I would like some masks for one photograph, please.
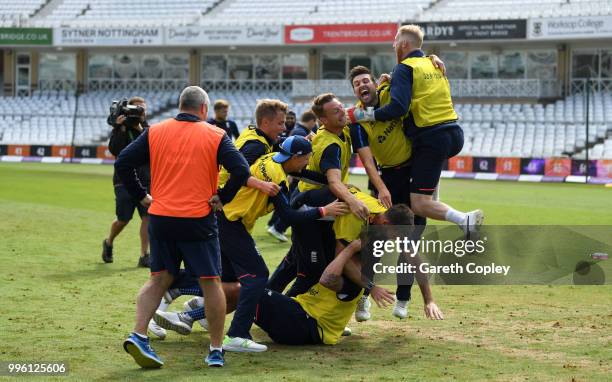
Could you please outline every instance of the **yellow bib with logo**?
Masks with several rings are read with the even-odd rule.
[[[359,236],[362,230],[367,223],[366,221],[361,219],[353,213],[350,213],[345,215],[336,217],[333,226],[334,232],[337,240],[343,240],[347,242],[351,242],[359,238]],[[387,210],[378,199],[353,187],[350,187],[349,190],[356,198],[364,203],[368,208],[370,212],[370,217],[383,213]]]
[[[308,314],[316,320],[320,329],[321,340],[325,344],[334,345],[339,341],[345,328],[356,308],[357,304],[363,293],[363,289],[355,299],[348,301],[340,300],[337,292],[327,288],[318,283],[305,293],[298,295],[295,299]]]
[[[272,147],[269,143],[265,137],[257,133],[257,129],[255,125],[250,125],[245,129],[244,129],[234,143],[234,144],[239,151],[247,142],[255,140],[263,143],[266,147],[266,153],[272,152]],[[222,166],[219,175],[219,179],[218,184],[220,189],[223,187],[229,178],[229,174],[227,170]]]
[[[408,57],[401,62],[412,69],[413,76],[412,91],[412,97],[410,107],[410,112],[414,119],[416,126],[420,128],[434,126],[442,123],[456,121],[458,118],[454,110],[451,97],[450,86],[448,80],[440,70],[436,69],[431,61],[429,57]]]
[[[256,189],[242,186],[233,200],[222,207],[227,220],[234,221],[241,219],[247,231],[251,232],[258,218],[267,214],[273,210],[274,206],[269,200],[268,195]],[[274,183],[280,185],[287,182],[287,177],[280,163],[276,163],[271,159],[276,153],[270,153],[261,157],[250,167],[251,175],[261,180]]]
[[[410,141],[405,135],[403,129],[403,118],[393,120],[384,122],[380,121],[372,122],[361,122],[360,124],[366,132],[368,136],[369,146],[375,159],[379,166],[383,168],[398,166],[406,162],[410,159],[412,146]],[[391,99],[390,94],[390,87],[387,82],[378,87],[377,91],[379,100],[379,106],[382,107],[390,103]],[[361,102],[357,102],[357,107],[362,107]]]
[[[348,125],[344,127],[342,133],[343,140],[337,135],[327,130],[322,125],[317,131],[312,141],[312,149],[313,153],[310,158],[307,167],[308,170],[320,173],[324,175],[320,168],[320,163],[323,153],[327,147],[333,144],[338,144],[340,148],[341,179],[343,183],[348,183],[349,170],[351,155],[352,154],[350,133]],[[300,181],[298,187],[301,192],[309,190],[321,188],[321,186]]]

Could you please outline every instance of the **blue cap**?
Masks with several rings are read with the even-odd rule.
[[[291,136],[286,139],[283,142],[280,146],[280,151],[273,156],[273,160],[278,163],[282,163],[288,160],[295,155],[304,155],[312,152],[312,146],[310,141],[301,136]]]

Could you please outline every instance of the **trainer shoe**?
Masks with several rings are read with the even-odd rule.
[[[352,335],[352,331],[351,328],[347,327],[345,327],[342,333],[342,336],[350,336]]]
[[[175,289],[169,289],[164,292],[163,298],[168,305],[170,304],[176,299],[182,295],[179,289],[177,288]]]
[[[144,368],[158,368],[162,367],[164,363],[157,355],[150,345],[149,342],[149,338],[143,339],[134,333],[131,333],[128,338],[124,341],[123,346],[124,350],[132,356],[138,365]]]
[[[267,350],[267,346],[265,345],[259,344],[249,339],[237,337],[230,337],[226,335],[224,339],[222,347],[224,351],[239,352],[263,352]]]
[[[173,330],[178,333],[183,335],[187,335],[191,333],[192,329],[193,321],[188,315],[181,312],[166,312],[157,310],[153,318],[158,325],[165,329]]]
[[[165,329],[160,327],[158,324],[157,325],[153,319],[149,322],[148,326],[148,330],[160,339],[162,340],[166,338],[167,333]]]
[[[203,308],[204,306],[204,298],[202,297],[196,296],[191,299],[185,302],[184,305],[184,312],[188,312],[199,308]],[[207,320],[208,319],[204,318],[197,321],[200,325],[205,331],[208,331],[208,325]]]
[[[408,317],[408,308],[409,300],[407,301],[397,300],[394,309],[392,313],[393,315],[394,316],[400,319],[404,319]]]
[[[102,245],[102,260],[106,263],[112,263],[113,261],[113,248],[112,246],[108,244],[106,239],[104,239]]]
[[[204,306],[204,301],[203,297],[198,296],[194,296],[194,297],[185,302],[183,306],[184,306],[184,310],[185,312],[194,310],[199,308],[203,308]]]
[[[362,296],[359,301],[355,313],[355,318],[357,322],[361,322],[365,321],[370,320],[371,316],[370,310],[371,304],[369,300],[368,296]]]
[[[287,242],[288,240],[288,238],[281,232],[277,231],[275,227],[274,226],[270,226],[267,231],[269,234],[277,239],[282,242]]]
[[[137,265],[138,267],[149,268],[150,268],[150,254],[146,253],[146,254],[140,257],[139,258]]]
[[[466,240],[474,240],[478,239],[480,227],[484,221],[484,214],[482,210],[478,209],[466,213],[467,216],[464,222],[462,227]]]
[[[224,356],[223,352],[220,351],[215,349],[215,350],[210,351],[208,355],[205,359],[205,361],[208,365],[210,367],[223,367],[224,365]]]

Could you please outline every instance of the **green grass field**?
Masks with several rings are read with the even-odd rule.
[[[0,164],[0,289],[5,302],[0,310],[0,361],[63,361],[69,363],[69,378],[76,380],[188,380],[205,377],[221,380],[293,380],[314,381],[323,379],[372,381],[419,380],[539,380],[588,381],[609,380],[612,372],[612,286],[433,286],[434,294],[446,317],[445,321],[427,321],[422,312],[422,301],[416,289],[410,319],[403,321],[394,320],[390,310],[373,309],[373,320],[366,323],[350,322],[354,334],[335,346],[286,347],[273,344],[261,330],[253,327],[254,338],[270,345],[270,351],[260,354],[227,354],[224,369],[208,369],[202,364],[209,338],[199,327],[187,338],[171,332],[164,341],[153,340],[153,346],[167,365],[160,370],[141,371],[120,346],[133,325],[136,293],[148,277],[148,271],[136,267],[138,253],[137,220],[130,224],[115,242],[115,263],[103,264],[100,258],[100,245],[114,217],[114,200],[110,166],[80,165]],[[483,208],[488,224],[593,224],[612,225],[612,190],[600,186],[449,180],[442,180],[442,199],[459,209]],[[289,246],[272,240],[265,232],[265,219],[261,219],[255,231],[255,239],[270,269],[276,265]],[[353,177],[352,182],[363,185],[364,177]]]

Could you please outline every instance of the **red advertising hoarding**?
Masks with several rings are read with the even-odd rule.
[[[370,43],[391,42],[394,40],[398,27],[398,23],[378,23],[374,24],[351,24],[329,25],[298,25],[285,27],[285,44],[310,44],[343,43]]]
[[[602,178],[612,178],[612,160],[598,160],[596,164],[596,176]]]
[[[114,160],[115,158],[109,151],[107,146],[98,146],[96,156],[97,158]]]
[[[520,158],[502,158],[496,158],[496,173],[500,174],[511,175],[520,175],[521,171],[521,162]]]
[[[448,164],[448,170],[452,171],[464,173],[472,172],[473,162],[473,157],[454,157],[449,159]]]
[[[571,175],[571,159],[567,158],[545,158],[545,176],[550,176],[565,177]]]

